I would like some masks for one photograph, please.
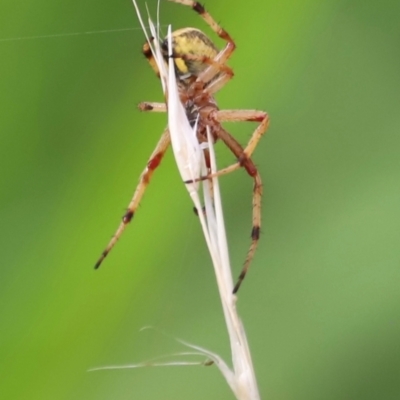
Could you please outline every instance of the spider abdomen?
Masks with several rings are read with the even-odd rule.
[[[179,79],[185,79],[194,76],[198,76],[208,65],[206,60],[212,60],[218,55],[218,49],[208,37],[201,30],[193,28],[183,28],[172,32],[172,47],[176,73]],[[166,57],[168,53],[168,38],[165,38],[161,46]]]

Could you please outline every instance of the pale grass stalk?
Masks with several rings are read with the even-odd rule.
[[[239,400],[256,400],[260,399],[248,344],[244,328],[236,308],[237,297],[232,293],[234,287],[230,265],[218,178],[213,176],[212,183],[206,179],[200,184],[197,179],[208,174],[204,157],[203,148],[208,147],[211,163],[211,172],[215,173],[217,169],[212,137],[208,130],[208,144],[199,144],[196,134],[196,125],[191,127],[180,99],[176,81],[173,58],[170,56],[168,66],[164,61],[160,48],[158,27],[149,18],[150,33],[155,39],[152,43],[147,33],[135,0],[133,1],[136,11],[146,37],[149,42],[160,72],[161,83],[168,107],[168,122],[175,159],[183,181],[194,181],[185,185],[197,210],[204,235],[212,260],[229,337],[232,357],[232,370],[219,355],[201,347],[179,340],[179,342],[195,350],[195,353],[179,353],[180,356],[199,354],[204,355],[215,363],[224,376],[235,396]],[[134,368],[146,366],[203,365],[208,363],[184,362],[161,362],[151,361],[132,365],[103,367],[99,369]],[[168,30],[169,51],[172,55],[172,48],[171,25]],[[204,214],[199,194],[200,187],[202,187],[205,209]]]

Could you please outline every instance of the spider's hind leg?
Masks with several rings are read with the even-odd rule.
[[[254,182],[253,187],[251,243],[241,272],[232,292],[235,293],[239,290],[240,286],[246,275],[257,248],[260,234],[261,224],[261,208],[262,186],[261,178],[259,173],[251,158],[251,156],[255,149],[259,141],[267,129],[269,124],[269,119],[268,114],[262,111],[252,110],[221,110],[216,112],[215,117],[215,122],[237,122],[242,121],[259,122],[259,124],[253,133],[245,149],[238,143],[236,139],[221,127],[216,131],[219,139],[221,139],[237,158],[238,162],[227,167],[212,174],[199,178],[199,181],[209,179],[213,177],[224,175],[243,167],[252,178]]]

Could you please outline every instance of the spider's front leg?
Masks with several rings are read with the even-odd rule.
[[[167,127],[163,133],[147,163],[146,167],[143,171],[140,177],[139,183],[130,202],[119,226],[112,238],[95,265],[95,269],[99,268],[102,262],[114,246],[122,234],[127,224],[131,221],[155,170],[159,165],[164,155],[170,144],[170,135]],[[156,104],[160,105],[160,103],[141,103],[144,104]]]
[[[236,44],[228,32],[220,26],[216,20],[206,10],[204,6],[200,3],[196,1],[192,0],[169,0],[169,1],[181,4],[192,8],[205,22],[222,40],[226,41],[226,45],[217,55],[214,60],[215,61],[221,64],[225,64],[232,55],[236,48]],[[198,77],[198,80],[205,82],[209,82],[220,72],[220,68],[215,68],[215,65],[211,65],[203,71]]]

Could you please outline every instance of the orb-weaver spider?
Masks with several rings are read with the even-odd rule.
[[[267,113],[256,110],[220,110],[217,105],[214,96],[234,75],[232,69],[225,64],[231,56],[236,46],[230,35],[219,25],[200,3],[190,0],[169,0],[192,8],[220,38],[227,42],[221,52],[202,31],[194,28],[185,28],[177,30],[172,33],[172,48],[180,99],[185,109],[189,121],[193,126],[197,120],[197,138],[200,143],[207,142],[207,126],[210,131],[215,142],[221,139],[236,157],[238,161],[230,166],[219,171],[216,175],[223,175],[243,167],[254,180],[253,193],[253,209],[251,237],[252,241],[242,270],[232,293],[237,292],[246,274],[258,244],[261,222],[261,205],[262,185],[259,173],[251,158],[252,154],[260,139],[267,129],[269,122]],[[131,221],[154,172],[159,165],[170,143],[170,135],[167,127],[161,136],[140,177],[139,183],[117,230],[96,264],[96,270],[120,237],[127,224]],[[221,126],[221,122],[234,122],[243,121],[259,122],[245,149]],[[139,104],[139,110],[153,112],[167,112],[167,107],[165,103],[144,102]],[[159,77],[159,71],[148,42],[143,45],[143,53]],[[168,42],[167,38],[160,44],[166,63],[168,60]],[[207,162],[207,150],[204,150]],[[200,179],[206,179],[211,176],[205,176]]]

